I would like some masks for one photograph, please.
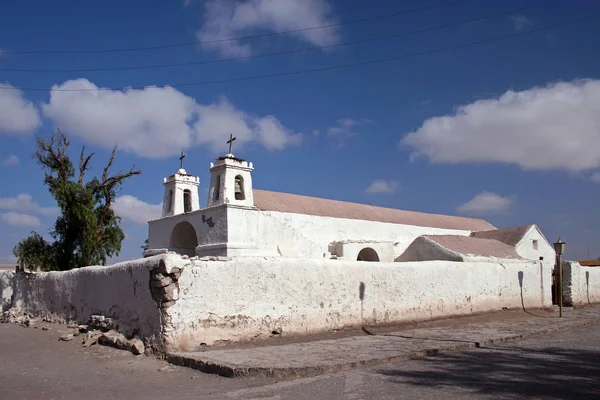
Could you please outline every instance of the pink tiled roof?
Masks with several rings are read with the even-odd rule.
[[[520,241],[532,225],[525,225],[517,227],[503,229],[487,230],[479,232],[473,232],[471,236],[476,238],[489,239],[494,239],[509,245],[514,246]]]
[[[485,220],[480,219],[434,214],[386,208],[362,204],[285,193],[260,190],[254,189],[253,193],[255,206],[260,210],[302,214],[309,215],[351,219],[418,226],[471,231],[479,231],[496,228]]]
[[[506,258],[521,258],[517,253],[514,247],[494,239],[484,239],[466,236],[454,235],[426,235],[427,238],[449,250],[461,254],[468,254],[487,257]]]

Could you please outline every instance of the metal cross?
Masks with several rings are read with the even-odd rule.
[[[184,152],[182,150],[181,155],[179,158],[180,162],[180,169],[183,169],[183,161],[186,156]]]
[[[229,153],[227,154],[231,154],[232,150],[232,144],[235,139],[236,141],[236,138],[231,134],[230,133],[230,137],[228,141],[227,142],[229,145]]]

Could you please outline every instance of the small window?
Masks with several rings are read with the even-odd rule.
[[[184,212],[191,212],[192,210],[191,197],[191,193],[189,189],[185,189],[183,195],[184,193],[184,199],[183,197],[184,203]]]
[[[215,201],[219,200],[221,187],[221,177],[220,175],[216,177],[216,182],[215,182],[213,195],[214,201]]]
[[[238,174],[235,178],[235,199],[238,200],[245,200],[244,185],[244,181],[242,176]]]
[[[533,240],[532,242],[533,248],[534,250],[538,250],[538,240]]]

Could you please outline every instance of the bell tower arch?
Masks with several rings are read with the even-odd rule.
[[[200,182],[199,178],[187,173],[183,166],[183,160],[186,155],[182,152],[180,159],[180,169],[174,174],[164,179],[165,193],[163,203],[162,217],[166,217],[195,211],[199,209],[199,204],[198,187]]]
[[[219,206],[225,204],[250,207],[254,207],[252,184],[252,178],[253,164],[231,154],[231,142],[236,139],[230,136],[230,153],[218,158],[215,163],[210,163],[210,172],[211,176],[207,204],[206,208]]]

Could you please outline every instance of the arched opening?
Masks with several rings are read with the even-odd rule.
[[[169,249],[178,253],[190,256],[195,256],[195,249],[198,245],[198,241],[195,229],[190,223],[185,221],[177,224],[174,228],[171,234]]]
[[[173,190],[169,190],[167,194],[167,198],[165,200],[165,211],[166,213],[170,213],[172,208],[172,202],[173,194]]]
[[[357,261],[362,261],[377,262],[379,261],[379,257],[377,253],[374,249],[370,248],[363,248],[359,253],[357,259]]]
[[[235,178],[235,199],[238,200],[245,200],[244,185],[244,181],[242,176],[238,174]]]
[[[221,187],[221,177],[219,174],[216,178],[216,180],[215,184],[213,188],[214,192],[213,191],[214,201],[215,201],[219,200]]]
[[[191,196],[191,192],[189,189],[185,189],[183,193],[184,208],[184,212],[190,212],[192,211]]]

